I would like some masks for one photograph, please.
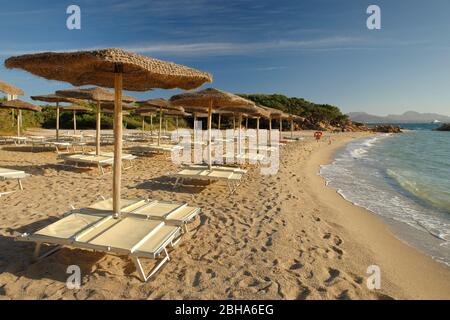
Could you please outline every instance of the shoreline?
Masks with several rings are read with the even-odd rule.
[[[354,249],[361,253],[361,260],[380,265],[382,277],[382,289],[386,289],[395,296],[399,294],[399,298],[422,299],[450,299],[450,287],[448,283],[450,275],[450,268],[436,261],[431,257],[408,244],[394,235],[389,226],[380,216],[347,200],[333,188],[326,186],[326,180],[319,174],[320,166],[331,163],[336,153],[354,139],[345,139],[317,151],[308,162],[307,177],[309,182],[318,188],[311,188],[317,200],[326,206],[335,208],[327,218],[340,227],[354,239],[357,243]],[[383,279],[387,287],[383,288]],[[426,279],[422,276],[426,274]]]

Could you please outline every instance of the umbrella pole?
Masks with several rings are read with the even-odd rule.
[[[56,140],[59,141],[59,121],[60,113],[59,102],[56,102]]]
[[[176,116],[176,129],[177,135],[178,137],[179,129],[178,131],[179,127],[178,116]]]
[[[291,119],[291,138],[293,138],[294,127],[294,123],[292,117]]]
[[[142,131],[143,135],[145,131],[145,118],[146,117],[142,116]]]
[[[211,133],[212,129],[212,100],[211,100],[209,105],[208,112],[208,162],[209,170],[213,169],[212,168],[212,164],[211,145],[212,137]]]
[[[168,119],[166,118],[164,119],[165,125],[165,134],[167,134],[168,130]]]
[[[218,117],[218,130],[221,130],[221,115],[219,112]]]
[[[193,143],[195,143],[195,135],[196,137],[195,133],[197,118],[197,113],[194,112],[194,116],[193,131]]]
[[[257,128],[256,133],[257,152],[258,154],[259,152],[259,129],[260,121],[259,123],[260,118],[258,116],[256,119]]]
[[[151,135],[153,135],[153,114],[151,114],[150,117],[150,123]]]
[[[280,137],[282,140],[282,136],[283,126],[282,119],[280,116]]]
[[[113,176],[113,214],[116,218],[120,217],[121,205],[121,179],[122,171],[121,173],[122,165],[122,123],[123,119],[122,106],[122,94],[123,74],[122,76],[123,66],[121,65],[116,65],[115,68],[114,80],[115,84],[115,97],[114,120],[114,144],[115,142],[114,151]]]
[[[77,127],[76,126],[76,112],[74,109],[73,114],[73,124],[74,134],[76,134]]]
[[[100,153],[100,142],[101,136],[100,138],[101,122],[101,112],[100,101],[97,101],[96,120],[96,155],[99,155]]]
[[[268,135],[269,139],[269,145],[271,145],[271,141],[272,141],[271,137],[272,125],[272,119],[270,115],[269,117],[269,137]]]
[[[160,111],[159,118],[160,116],[159,126],[158,141],[158,146],[160,146],[161,135],[162,127],[162,107],[160,107]]]
[[[21,110],[19,110],[17,114],[17,136],[20,137],[20,122]]]
[[[242,117],[242,113],[239,113],[238,120],[239,124],[238,122],[239,127],[238,136],[238,149],[240,155],[241,153],[241,131]]]
[[[235,115],[233,112],[233,129],[235,133],[236,128],[236,124]]]
[[[247,131],[248,129],[248,117],[246,117],[245,128]]]

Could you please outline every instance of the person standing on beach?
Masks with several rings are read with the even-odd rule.
[[[321,138],[323,134],[321,131],[316,131],[314,134],[314,136],[317,142],[319,142],[319,141]]]

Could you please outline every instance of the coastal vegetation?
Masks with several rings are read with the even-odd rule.
[[[301,126],[301,128],[306,129],[336,130],[348,128],[352,123],[347,116],[336,106],[328,104],[319,104],[308,101],[302,98],[293,97],[289,97],[279,94],[240,94],[240,96],[253,101],[258,104],[269,107],[279,109],[287,113],[297,115],[305,118],[305,122]]]

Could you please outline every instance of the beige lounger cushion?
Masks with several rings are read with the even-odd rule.
[[[115,252],[122,252],[126,254],[134,251],[135,247],[138,246],[140,241],[149,237],[165,224],[163,222],[154,220],[144,220],[139,218],[127,217],[119,220],[115,220],[113,225],[109,226],[106,230],[94,234],[90,234],[78,240],[81,242],[86,242],[90,245],[99,247],[103,247],[107,251],[111,250]]]
[[[34,233],[32,237],[45,239],[46,238],[69,239],[74,238],[78,234],[84,230],[92,226],[104,218],[103,216],[77,213],[73,213],[54,223]]]
[[[102,211],[106,211],[109,213],[111,213],[113,209],[113,202],[112,198],[108,198],[110,199],[103,200],[96,203],[86,208],[89,210]],[[131,211],[145,203],[145,200],[141,199],[135,199],[131,200],[123,199],[121,201],[122,212],[127,212]]]
[[[188,222],[200,213],[200,209],[196,207],[191,207],[181,203],[160,201],[149,201],[141,199],[127,200],[121,199],[122,208],[122,212],[131,214],[138,217],[144,217],[147,219],[152,219],[163,220],[170,224],[181,225]],[[84,212],[100,213],[109,214],[112,212],[112,198],[98,202],[85,209],[80,209]]]

